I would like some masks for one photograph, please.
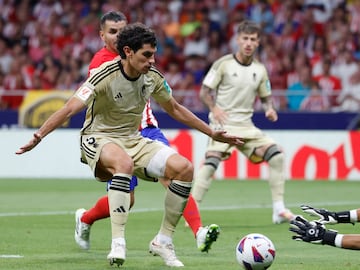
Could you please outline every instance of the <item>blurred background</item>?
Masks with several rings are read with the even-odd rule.
[[[99,35],[100,18],[106,11],[119,10],[127,16],[129,22],[141,22],[154,29],[158,38],[158,51],[156,57],[156,66],[166,77],[173,90],[173,94],[179,102],[207,121],[207,112],[199,98],[199,89],[204,76],[214,60],[225,54],[236,51],[235,33],[238,24],[244,19],[254,20],[263,27],[260,47],[256,56],[267,67],[280,120],[274,124],[266,120],[259,103],[255,104],[254,123],[262,129],[270,129],[271,135],[283,145],[288,158],[288,177],[307,179],[360,179],[360,159],[357,148],[360,141],[359,127],[360,89],[360,0],[174,0],[113,0],[103,1],[97,0],[81,1],[59,0],[0,0],[0,131],[4,161],[11,173],[2,172],[4,177],[14,176],[13,172],[28,174],[25,170],[15,170],[20,159],[11,157],[17,146],[27,139],[31,128],[37,128],[55,111],[61,107],[86,77],[89,62],[95,52],[104,46]],[[206,140],[194,131],[183,133],[183,127],[168,117],[153,102],[153,108],[162,128],[174,146],[197,165],[201,163],[205,149]],[[236,156],[226,164],[219,177],[228,178],[258,178],[267,174],[260,168],[254,168],[242,161],[236,161]],[[63,127],[73,129],[75,155],[77,163],[77,133],[83,122],[83,115],[79,114]],[[52,149],[49,142],[44,150],[44,162],[47,162]],[[63,166],[59,166],[59,172],[49,168],[49,176],[64,173]],[[57,133],[54,143],[64,140],[63,133]],[[64,147],[63,160],[72,155]],[[33,175],[39,175],[45,169],[41,166]],[[78,172],[78,165],[73,171]]]

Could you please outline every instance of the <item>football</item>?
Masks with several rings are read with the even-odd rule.
[[[243,237],[238,243],[236,247],[236,257],[237,261],[243,269],[250,270],[264,270],[269,268],[274,261],[276,252],[275,247],[271,240],[267,237],[262,234],[256,233],[252,233]]]

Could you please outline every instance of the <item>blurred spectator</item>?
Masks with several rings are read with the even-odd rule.
[[[353,1],[349,1],[348,7],[350,22],[350,31],[355,34],[359,34],[360,32],[360,0],[355,0]]]
[[[331,107],[339,105],[337,103],[337,97],[341,89],[342,89],[341,80],[340,78],[336,76],[331,74],[332,61],[331,60],[329,55],[323,58],[322,63],[322,73],[314,77],[314,79],[318,84],[322,91],[322,94],[327,96],[329,98],[330,104]]]
[[[311,68],[308,66],[303,66],[299,71],[299,81],[289,86],[288,90],[287,91],[288,109],[293,110],[299,110],[302,102],[309,93],[313,84],[311,72]]]
[[[53,14],[62,15],[63,11],[62,5],[60,1],[52,0],[39,0],[35,5],[33,11],[33,16],[38,19],[36,20],[39,22],[45,24],[43,25],[48,25],[50,19]]]
[[[167,81],[175,93],[177,91],[175,90],[181,89],[183,77],[182,76],[180,63],[177,61],[172,61],[167,64],[167,68],[164,72],[164,75]]]
[[[304,99],[301,103],[300,106],[300,110],[303,111],[312,111],[316,112],[327,111],[331,108],[331,106],[327,95],[323,93],[323,92],[316,81],[313,81],[311,85],[311,90],[309,94]]]
[[[182,1],[178,0],[144,1],[137,0],[77,1],[49,0],[18,1],[14,0],[0,1],[0,68],[5,76],[9,71],[14,57],[23,64],[17,66],[17,73],[21,75],[25,88],[71,88],[83,79],[89,56],[104,45],[98,36],[99,19],[104,12],[111,10],[121,10],[127,17],[130,23],[137,21],[142,22],[152,27],[159,37],[156,65],[165,74],[174,68],[172,62],[177,62],[179,71],[175,72],[172,79],[177,82],[180,73],[183,77],[181,81],[187,96],[197,97],[196,89],[213,60],[227,53],[237,51],[236,30],[239,23],[245,19],[251,19],[261,24],[264,32],[259,50],[259,56],[267,66],[272,79],[272,90],[280,97],[286,97],[282,91],[289,89],[296,83],[300,83],[299,75],[304,66],[310,67],[315,77],[323,74],[323,58],[330,54],[332,65],[332,74],[341,78],[343,88],[347,90],[359,82],[360,72],[350,77],[356,64],[354,59],[348,62],[343,52],[348,51],[356,58],[360,60],[360,0],[302,0],[298,1],[290,0],[275,1],[263,0],[231,0],[227,1],[209,0],[200,1],[192,0]],[[287,99],[277,98],[276,105],[279,110],[286,109]],[[42,71],[49,61],[48,56],[52,57],[56,64]],[[196,104],[190,104],[188,99],[189,106],[200,107]],[[14,78],[8,80],[14,86]],[[303,94],[301,90],[299,100]]]
[[[274,15],[271,9],[271,7],[267,0],[259,0],[257,5],[252,5],[251,9],[250,7],[250,12],[249,19],[259,24],[263,30],[264,34],[271,34],[273,31],[274,19]]]
[[[26,87],[24,79],[18,68],[22,63],[20,57],[16,57],[11,63],[9,72],[5,76],[3,82],[4,90],[4,94],[5,94],[2,98],[2,102],[4,107],[10,109],[18,109],[22,102],[24,93],[26,89]]]
[[[195,55],[205,57],[208,53],[209,48],[208,39],[203,34],[203,30],[201,26],[198,26],[191,35],[187,36],[185,40],[183,52],[183,54],[186,58],[188,56]]]
[[[11,63],[13,61],[13,57],[12,57],[10,48],[8,47],[5,39],[0,37],[0,72],[5,74],[9,72]]]
[[[352,84],[348,87],[342,90],[339,95],[337,100],[340,105],[337,108],[337,110],[344,111],[360,112],[360,82],[356,79],[356,83]]]
[[[3,88],[4,82],[4,77],[5,77],[4,73],[0,70],[0,110],[4,110],[7,109],[7,102],[6,104],[4,100],[3,102],[3,94],[5,91],[4,86]]]
[[[351,81],[352,76],[356,77],[357,76],[357,72],[359,68],[353,56],[353,53],[349,50],[345,50],[340,53],[339,54],[336,65],[333,65],[331,69],[331,74],[335,75],[341,79],[342,91],[343,91],[351,87],[354,82]]]
[[[312,70],[312,76],[316,76],[322,73],[322,60],[325,55],[329,54],[329,51],[327,45],[327,41],[325,37],[323,36],[316,36],[316,38],[314,44],[313,49],[310,53],[309,59]]]

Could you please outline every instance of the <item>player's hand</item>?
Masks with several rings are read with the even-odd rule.
[[[244,143],[241,138],[236,136],[230,135],[227,134],[226,131],[222,130],[214,130],[212,133],[212,139],[213,139],[220,142],[227,143],[233,145],[240,146],[244,144]]]
[[[40,143],[41,139],[41,137],[38,133],[34,133],[33,138],[25,145],[19,148],[19,150],[15,152],[18,155],[22,154],[33,149],[36,145]]]
[[[307,205],[300,205],[301,209],[312,216],[316,216],[320,218],[321,219],[317,220],[319,223],[324,224],[337,224],[338,222],[338,217],[336,213],[335,212],[331,212],[325,209],[321,209],[312,207]]]
[[[268,108],[270,109],[266,110],[265,115],[266,118],[272,122],[274,122],[278,120],[278,115],[276,111],[277,110],[272,109],[274,108]]]
[[[323,242],[324,236],[326,232],[326,229],[324,225],[316,221],[312,221],[310,222],[306,220],[306,219],[300,216],[296,216],[296,218],[295,219],[290,221],[290,226],[289,231],[296,233],[292,237],[293,240],[302,241],[317,244],[322,244]]]

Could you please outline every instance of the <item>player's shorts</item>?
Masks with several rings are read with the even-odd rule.
[[[260,147],[260,146],[276,144],[274,140],[268,136],[255,126],[251,125],[244,127],[240,127],[227,125],[223,127],[229,135],[234,135],[240,137],[245,143],[241,146],[232,146],[226,143],[222,143],[214,140],[210,138],[207,147],[206,151],[213,151],[222,153],[222,160],[228,159],[235,148],[236,148],[246,156],[251,162],[258,163],[263,161],[262,157],[256,156],[254,153],[256,148]]]
[[[141,135],[146,138],[150,138],[150,139],[159,141],[169,146],[169,142],[165,136],[160,129],[154,126],[150,126],[141,130]],[[133,191],[138,184],[138,180],[136,176],[132,176],[132,178],[130,182],[130,191]],[[111,180],[109,180],[107,184],[107,191],[111,183]]]
[[[122,137],[118,138],[91,134],[93,135],[81,135],[81,149],[82,159],[89,165],[93,172],[95,172],[96,164],[98,160],[102,149],[105,144],[110,143],[116,144],[126,152],[134,162],[134,175],[142,179],[152,181],[160,177],[164,177],[164,175],[166,164],[166,159],[177,152],[175,150],[161,142],[142,137],[140,134],[132,137]]]

